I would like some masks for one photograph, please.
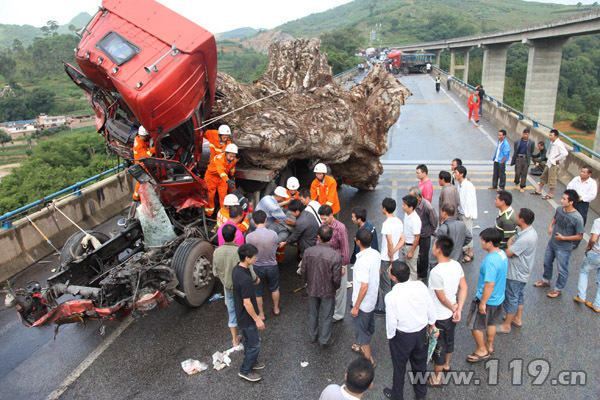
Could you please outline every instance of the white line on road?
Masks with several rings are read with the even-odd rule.
[[[64,392],[68,389],[70,385],[76,381],[109,346],[125,331],[134,320],[131,316],[120,324],[100,345],[81,362],[61,384],[59,387],[47,396],[46,400],[55,400],[61,397]]]

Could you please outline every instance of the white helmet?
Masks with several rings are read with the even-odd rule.
[[[313,173],[321,173],[326,174],[327,172],[327,168],[325,164],[323,163],[319,163],[315,165]]]
[[[226,146],[225,151],[227,153],[231,153],[238,154],[238,148],[236,144],[231,143]]]
[[[279,197],[287,198],[287,193],[286,189],[281,186],[278,186],[274,191],[274,195],[281,196]]]
[[[231,135],[231,131],[228,125],[221,125],[218,129],[218,134],[221,135],[227,135],[227,136]]]
[[[148,133],[146,129],[142,126],[140,126],[138,130],[138,135],[143,136],[148,136]]]
[[[239,201],[237,196],[234,194],[229,194],[225,196],[223,204],[225,206],[232,206],[239,205]]]
[[[288,178],[286,186],[287,186],[287,189],[292,190],[297,190],[299,187],[299,182],[297,178],[295,177],[291,177],[289,178]]]

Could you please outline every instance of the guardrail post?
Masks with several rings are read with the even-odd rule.
[[[78,185],[73,188],[74,197],[75,196],[82,196],[81,187],[81,185]]]
[[[5,218],[7,219],[3,219],[1,223],[1,228],[7,230],[13,228],[13,226],[12,222],[10,218]]]

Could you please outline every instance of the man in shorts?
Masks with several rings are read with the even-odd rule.
[[[440,332],[435,350],[432,355],[435,373],[430,378],[429,383],[432,387],[442,385],[442,372],[450,370],[450,360],[454,349],[455,325],[461,320],[462,311],[467,295],[468,287],[463,270],[459,262],[450,258],[454,245],[451,237],[441,235],[434,241],[433,252],[439,263],[431,270],[429,278],[429,290],[436,312],[436,326]]]
[[[541,198],[546,199],[552,199],[557,182],[560,165],[568,156],[568,152],[565,146],[561,141],[559,137],[559,133],[556,129],[552,129],[549,134],[550,146],[547,153],[547,164],[540,178],[539,186],[537,190],[530,193],[533,195],[541,195],[544,184],[548,184],[549,188],[549,193]]]
[[[278,248],[278,234],[274,231],[266,228],[267,214],[262,210],[253,211],[252,219],[257,228],[246,236],[246,242],[255,246],[258,250],[257,259],[254,265],[254,272],[261,278],[262,284],[255,286],[255,290],[256,298],[259,310],[259,317],[264,320],[265,318],[263,306],[263,283],[266,283],[272,298],[273,304],[273,313],[276,317],[280,315],[279,302],[280,297],[279,284],[279,273],[278,264],[276,258],[276,252]]]
[[[508,257],[499,247],[503,235],[495,228],[487,228],[480,233],[480,241],[483,249],[488,253],[481,265],[476,296],[472,301],[467,321],[467,325],[471,330],[477,346],[476,350],[470,354],[465,361],[475,363],[488,358],[494,353],[493,344],[496,333],[496,325],[502,322],[503,311],[502,307],[505,297],[506,280],[508,264]],[[484,339],[487,332],[487,341]]]
[[[511,325],[522,326],[522,314],[524,306],[524,290],[535,262],[535,257],[538,240],[538,236],[532,225],[535,216],[533,211],[527,208],[523,208],[519,210],[517,218],[517,225],[521,230],[508,241],[508,247],[505,251],[509,258],[507,276],[505,299],[503,306],[506,316],[505,321],[498,327],[497,331],[500,335],[511,331]]]
[[[370,247],[373,238],[372,233],[366,229],[360,229],[357,233],[355,240],[356,245],[359,247],[360,251],[357,255],[353,273],[353,281],[352,304],[351,314],[354,318],[354,324],[357,341],[352,347],[353,352],[361,353],[375,365],[371,351],[370,342],[375,329],[374,312],[378,297],[379,281],[380,253]]]

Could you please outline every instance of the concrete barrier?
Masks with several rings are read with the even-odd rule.
[[[529,128],[531,132],[531,137],[536,143],[540,141],[547,141],[549,138],[549,129],[545,127],[534,127],[530,120],[522,119],[518,115],[504,107],[497,106],[497,103],[484,99],[483,104],[483,114],[486,119],[499,130],[504,128],[511,143],[511,157],[514,150],[513,143],[516,139],[520,138],[524,129]],[[591,166],[594,172],[592,176],[598,183],[600,180],[600,162],[592,158],[581,152],[574,152],[572,146],[566,141],[562,139],[565,146],[569,152],[567,159],[562,164],[559,170],[558,180],[566,186],[574,177],[579,175],[580,169],[585,165]],[[470,88],[461,84],[455,80],[451,80],[450,85],[450,90],[461,98],[466,106],[468,98],[472,92]],[[600,195],[589,205],[593,210],[600,214]],[[444,85],[447,85],[447,76],[444,74],[440,74]],[[492,159],[493,154],[490,154],[490,159]]]
[[[84,229],[90,229],[102,223],[120,213],[130,204],[135,182],[127,172],[123,171],[115,175],[82,189],[82,196],[71,196],[56,203],[58,208]],[[26,219],[26,218],[13,222],[14,228],[0,231],[0,282],[5,280],[20,272],[32,264],[54,252],[52,248]],[[59,250],[64,242],[78,229],[58,212],[51,212],[46,208],[28,216]]]

